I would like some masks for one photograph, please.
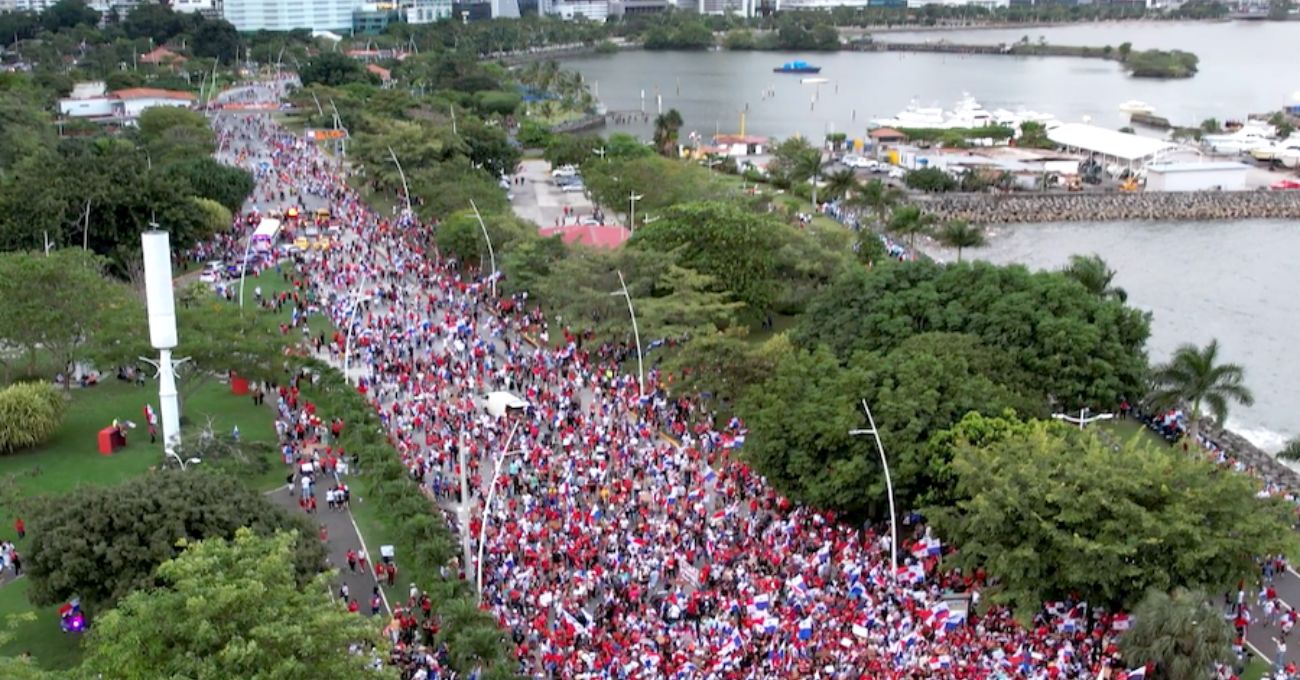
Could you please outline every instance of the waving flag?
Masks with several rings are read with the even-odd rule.
[[[813,632],[813,621],[811,616],[804,618],[799,624],[798,629],[798,639],[801,641],[806,641],[811,639]]]
[[[1129,629],[1131,625],[1131,621],[1129,616],[1121,613],[1115,616],[1112,623],[1112,629],[1116,631],[1125,631]]]

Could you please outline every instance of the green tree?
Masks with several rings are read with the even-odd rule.
[[[4,177],[17,166],[21,159],[30,158],[54,147],[55,133],[48,116],[28,94],[9,91],[0,91],[0,179]]]
[[[925,192],[936,193],[953,191],[958,188],[958,181],[942,169],[935,167],[927,167],[908,172],[904,178],[904,182],[910,188]]]
[[[1215,664],[1230,665],[1234,659],[1232,650],[1233,632],[1219,610],[1210,603],[1210,597],[1203,591],[1178,588],[1170,592],[1150,591],[1134,610],[1131,627],[1118,638],[1124,659],[1129,666],[1148,666],[1151,670],[1149,676],[1155,680],[1213,680]]]
[[[61,423],[67,405],[64,396],[48,383],[25,382],[11,385],[0,390],[0,455],[42,444],[55,434]]]
[[[187,16],[174,11],[166,4],[136,4],[119,24],[126,35],[133,39],[149,38],[159,45],[164,44],[187,29]]]
[[[712,201],[684,204],[669,208],[657,221],[636,230],[628,247],[675,253],[678,264],[712,277],[719,290],[730,292],[754,314],[764,314],[773,303],[780,284],[774,279],[775,267],[774,253],[788,227],[773,217],[755,214],[732,203]]]
[[[204,19],[199,22],[190,33],[190,50],[195,57],[210,58],[222,63],[234,63],[237,59],[241,44],[239,33],[231,23],[222,19]],[[331,52],[323,54],[337,54]]]
[[[917,236],[929,234],[932,226],[936,220],[931,214],[914,205],[907,205],[894,210],[890,221],[887,226],[887,230],[890,234],[907,239],[909,253],[915,258],[915,241]]]
[[[194,158],[205,158],[216,150],[215,137],[208,121],[201,113],[180,107],[152,107],[142,112],[138,120],[138,128],[141,141],[153,154],[153,162],[163,161],[165,157]]]
[[[1219,345],[1216,338],[1203,348],[1190,344],[1184,344],[1177,348],[1168,362],[1155,368],[1154,377],[1155,389],[1150,397],[1153,402],[1164,409],[1186,405],[1190,410],[1188,414],[1188,435],[1195,443],[1201,420],[1207,414],[1220,426],[1226,421],[1229,401],[1248,407],[1254,404],[1253,394],[1244,384],[1244,369],[1238,364],[1220,362]],[[1208,408],[1208,414],[1203,411],[1203,407]]]
[[[85,25],[93,27],[100,21],[100,13],[90,7],[82,0],[57,0],[59,1],[47,7],[42,14],[42,22],[47,30],[53,32]]]
[[[1247,476],[1218,470],[1213,464],[1169,448],[1153,447],[1135,438],[1114,449],[1090,433],[1042,425],[1025,434],[1018,433],[985,446],[959,445],[951,467],[957,479],[955,505],[926,512],[945,539],[963,547],[951,560],[952,565],[966,569],[981,567],[1001,585],[989,594],[993,601],[1012,604],[1022,612],[1036,612],[1044,601],[1058,600],[1072,593],[1095,605],[1132,607],[1148,590],[1168,591],[1180,586],[1218,592],[1256,573],[1254,555],[1284,553],[1295,543],[1283,500],[1257,498],[1258,482]]]
[[[1130,42],[1123,42],[1118,47],[1118,53],[1121,61],[1126,61],[1131,53],[1132,51],[1132,46]]]
[[[655,117],[653,135],[654,145],[662,155],[675,158],[677,154],[678,135],[683,123],[682,115],[675,108],[671,108],[667,111]]]
[[[0,253],[0,320],[0,343],[17,351],[26,359],[26,374],[33,375],[41,353],[53,356],[60,370],[118,340],[102,330],[112,323],[114,315],[138,302],[125,287],[106,279],[102,272],[103,260],[81,250],[59,249],[47,255],[28,252]]]
[[[979,337],[983,344],[1007,352],[1018,370],[1034,377],[1043,402],[1064,409],[1116,404],[1122,396],[1142,393],[1147,371],[1144,345],[1149,333],[1149,316],[1120,303],[1086,295],[1080,285],[1058,272],[1030,272],[1022,266],[997,266],[980,262],[961,267],[948,267],[924,261],[902,263],[885,261],[870,269],[848,268],[809,302],[807,309],[791,336],[802,348],[825,344],[845,361],[862,349],[886,353],[912,336],[929,332],[967,333]]]
[[[303,85],[321,84],[335,87],[354,82],[368,83],[373,78],[359,62],[339,52],[326,51],[321,53],[304,64],[299,74]]]
[[[231,538],[240,527],[249,527],[265,535],[281,530],[299,530],[293,557],[299,584],[307,582],[323,568],[325,552],[309,521],[289,516],[258,493],[225,477],[201,472],[158,471],[114,487],[85,486],[57,498],[43,498],[31,513],[30,526],[31,541],[26,562],[30,581],[29,596],[36,605],[50,605],[78,595],[89,606],[111,605],[134,590],[151,586],[156,567],[179,554],[178,541]]]
[[[947,247],[957,249],[957,262],[962,262],[962,253],[964,249],[982,247],[988,243],[982,229],[972,225],[964,220],[952,220],[945,223],[938,231],[935,236],[940,243]]]
[[[838,199],[851,198],[852,194],[858,190],[859,186],[854,171],[848,167],[829,174],[826,178],[826,184],[825,193],[826,197],[833,200]]]
[[[215,201],[233,213],[242,211],[244,203],[252,193],[254,186],[254,180],[248,171],[220,163],[208,156],[204,156],[177,163],[169,167],[169,171],[188,184],[189,192],[197,196]]]
[[[479,265],[486,271],[490,271],[489,249],[483,235],[484,226],[491,237],[491,245],[498,259],[508,251],[513,243],[527,238],[536,231],[512,215],[493,213],[483,214],[483,225],[480,226],[478,219],[472,211],[462,210],[453,214],[437,226],[435,237],[439,250],[445,255],[454,256],[463,263]]]
[[[1268,18],[1275,21],[1286,20],[1289,16],[1294,5],[1290,0],[1269,0]]]
[[[1023,121],[1020,126],[1020,133],[1017,139],[1017,145],[1026,148],[1052,149],[1056,148],[1056,144],[1048,137],[1046,127],[1044,124],[1034,121]]]
[[[1062,271],[1066,276],[1079,282],[1090,293],[1104,299],[1114,299],[1124,303],[1127,299],[1127,292],[1122,288],[1112,285],[1113,280],[1117,272],[1109,268],[1105,261],[1098,254],[1084,255],[1072,255],[1068,264]]]
[[[594,150],[600,149],[603,145],[602,141],[598,136],[590,134],[577,134],[573,135],[553,135],[546,146],[543,156],[553,167],[560,167],[566,165],[578,166],[591,160],[594,154]]]
[[[867,209],[872,212],[877,223],[882,225],[886,223],[886,219],[892,209],[901,203],[904,198],[904,194],[901,190],[886,184],[878,179],[873,179],[863,184],[859,192],[850,198],[850,205]]]
[[[88,637],[84,669],[107,678],[162,677],[219,677],[308,679],[325,677],[347,679],[396,677],[391,668],[373,670],[370,656],[349,653],[349,645],[381,644],[376,628],[329,596],[329,575],[322,574],[306,582],[295,578],[294,535],[283,533],[262,537],[247,529],[238,529],[231,540],[215,538],[182,544],[185,551],[157,567],[158,586],[133,593],[96,621]]]
[[[1200,125],[1201,131],[1205,133],[1218,133],[1222,131],[1222,128],[1219,122],[1216,118],[1211,117],[1203,120]]]

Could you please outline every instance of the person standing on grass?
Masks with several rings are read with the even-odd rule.
[[[14,525],[19,541],[25,538],[26,533],[24,520],[19,516],[15,521]]]

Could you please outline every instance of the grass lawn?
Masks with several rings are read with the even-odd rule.
[[[1125,443],[1136,437],[1139,443],[1155,447],[1165,448],[1169,445],[1160,437],[1148,429],[1139,421],[1131,419],[1117,420],[1102,421],[1092,426],[1101,428],[1108,433],[1119,443]]]
[[[1270,665],[1257,657],[1252,657],[1241,676],[1241,680],[1262,680],[1270,670]]]
[[[5,629],[13,636],[8,642],[0,646],[0,655],[17,656],[25,652],[30,653],[36,664],[45,669],[55,671],[67,669],[77,665],[81,660],[80,637],[63,633],[60,629],[57,615],[58,605],[34,610],[26,598],[28,579],[21,579],[0,588],[0,613],[7,615],[34,611],[35,619],[21,621],[13,629]],[[0,629],[5,628],[6,622],[0,621]]]
[[[795,315],[773,314],[773,324],[771,329],[763,329],[760,324],[752,325],[750,333],[745,337],[746,341],[756,346],[763,344],[777,334],[787,331],[795,326],[800,317]]]
[[[19,497],[64,493],[85,485],[112,485],[141,474],[160,463],[163,455],[161,443],[150,444],[143,420],[143,406],[147,402],[157,405],[157,386],[152,380],[141,387],[110,379],[96,387],[72,390],[72,400],[63,424],[53,438],[43,447],[0,457],[0,483],[12,483]],[[210,378],[191,394],[182,396],[185,421],[181,438],[194,435],[211,420],[214,432],[228,434],[237,425],[245,441],[275,442],[273,415],[269,408],[253,406],[250,398],[231,395],[227,384]],[[128,446],[110,457],[97,452],[97,431],[110,425],[114,418],[135,421],[139,426],[128,435]],[[13,539],[12,519],[6,516],[0,537]]]

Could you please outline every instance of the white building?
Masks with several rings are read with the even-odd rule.
[[[278,31],[288,31],[298,29],[308,29],[314,31],[335,31],[350,33],[352,25],[352,13],[358,4],[355,0],[224,0],[222,11],[225,19],[231,23],[241,32],[249,32],[261,30]]]
[[[451,17],[453,9],[452,0],[402,0],[400,6],[405,22],[412,24],[425,24],[445,20]]]
[[[73,96],[59,100],[60,115],[77,118],[108,119],[136,119],[143,111],[157,106],[190,107],[197,101],[195,95],[187,92],[148,88],[130,88],[105,94],[103,82],[79,84],[74,87]]]
[[[215,15],[219,13],[220,9],[218,0],[171,0],[170,5],[173,11],[180,13],[202,13],[206,15]]]
[[[1156,162],[1146,164],[1147,178],[1146,191],[1240,191],[1246,189],[1246,182],[1249,166],[1236,162]]]
[[[750,17],[754,16],[757,0],[697,0],[694,10],[700,14],[717,15],[723,15],[729,13],[735,14],[739,16]]]
[[[971,6],[982,7],[992,9],[1009,7],[1011,1],[1007,0],[907,0],[907,8],[920,8],[930,5],[951,6]]]
[[[838,7],[865,8],[869,5],[869,0],[778,0],[776,7],[778,11],[787,10],[828,10]]]
[[[592,21],[604,22],[610,14],[610,5],[609,0],[551,0],[550,5],[550,13],[570,21],[580,16]]]

